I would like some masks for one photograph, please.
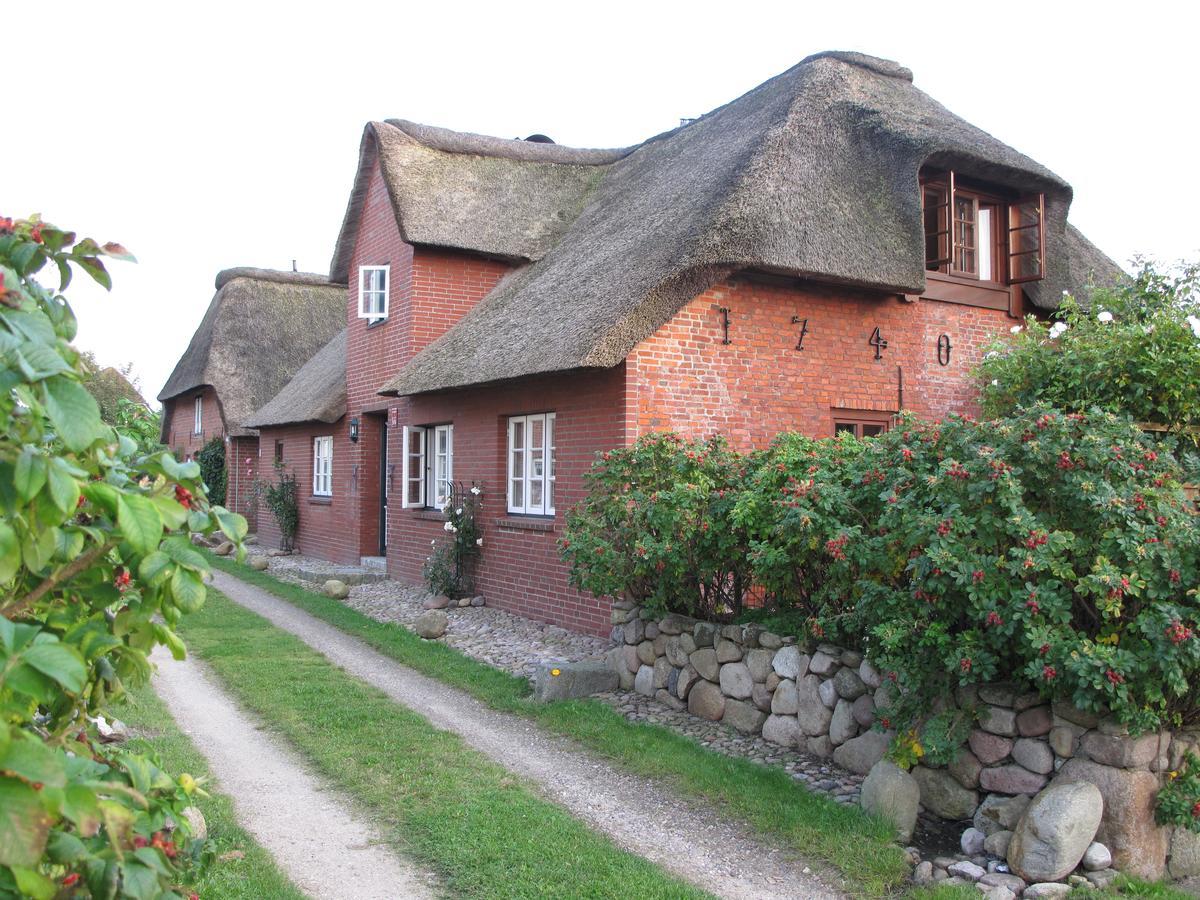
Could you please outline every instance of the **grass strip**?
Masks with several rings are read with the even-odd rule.
[[[205,788],[211,796],[197,799],[195,804],[204,815],[208,830],[207,846],[213,851],[213,858],[200,877],[187,886],[203,897],[226,898],[230,900],[260,900],[267,897],[282,900],[303,900],[307,896],[295,887],[278,867],[273,857],[237,824],[230,798],[209,784]],[[120,709],[121,718],[139,735],[129,742],[130,749],[156,757],[165,771],[177,774],[186,772],[196,777],[209,775],[207,763],[190,739],[181,731],[165,706],[148,684],[130,691],[129,702]]]
[[[450,895],[457,897],[699,898],[707,895],[620,848],[554,804],[538,796],[500,766],[465,745],[457,735],[437,729],[378,690],[350,676],[296,638],[213,590],[202,611],[187,618],[182,630],[192,651],[206,662],[228,692],[263,721],[277,729],[330,782],[357,800],[409,857],[437,872]]]
[[[630,771],[662,781],[744,821],[763,834],[784,840],[807,858],[828,863],[840,871],[854,896],[884,896],[901,887],[910,871],[901,849],[892,842],[892,826],[854,806],[844,806],[804,788],[780,768],[765,766],[712,751],[664,727],[631,722],[601,701],[584,700],[545,704],[531,700],[528,682],[472,659],[444,644],[425,641],[402,626],[379,622],[336,601],[235,562],[209,554],[214,567],[265,590],[366,643],[387,657],[463,690],[493,708],[531,718],[549,730],[568,737]]]

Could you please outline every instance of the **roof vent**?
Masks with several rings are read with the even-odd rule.
[[[548,144],[553,144],[557,143],[553,139],[546,135],[538,133],[536,133],[524,138],[525,141],[530,142]]]

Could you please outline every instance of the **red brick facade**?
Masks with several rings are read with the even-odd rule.
[[[226,451],[226,507],[245,516],[252,531],[257,525],[256,483],[259,460],[258,438],[252,435],[228,437],[219,398],[211,386],[205,386],[200,389],[165,401],[163,415],[167,423],[167,445],[180,459],[191,460],[213,438],[224,438]],[[195,431],[195,402],[197,397],[201,398],[201,429]]]
[[[485,295],[510,268],[507,264],[454,251],[409,246],[402,240],[378,166],[370,180],[351,266],[347,306],[347,414],[338,424],[263,429],[259,468],[268,474],[280,441],[284,468],[296,475],[300,502],[299,551],[347,564],[381,552],[380,500],[388,496],[386,557],[392,576],[418,582],[432,541],[445,540],[440,512],[402,508],[402,426],[454,425],[453,478],[482,486],[484,547],[475,584],[494,606],[597,635],[608,631],[608,603],[570,588],[556,549],[566,510],[582,496],[582,476],[599,451],[632,441],[648,430],[669,429],[700,435],[722,432],[739,448],[761,446],[780,430],[795,429],[817,436],[832,434],[835,416],[885,417],[901,408],[900,379],[903,372],[903,407],[929,417],[972,408],[968,373],[987,341],[1014,322],[1002,311],[934,301],[919,301],[775,278],[735,277],[700,294],[613,369],[524,378],[510,383],[397,399],[380,397],[376,391],[418,351],[441,335]],[[538,412],[556,412],[557,498],[553,517],[508,516],[505,503],[507,417]],[[359,318],[357,272],[362,265],[389,265],[389,315],[374,324]],[[334,435],[333,498],[312,498],[313,437]],[[279,540],[274,520],[264,508],[259,517],[261,541],[270,546]],[[877,360],[869,339],[876,326],[887,345]],[[939,363],[937,343],[945,334],[951,346],[948,364]],[[803,350],[796,349],[801,325],[792,319],[808,320]],[[359,440],[349,441],[351,420],[358,420]],[[729,310],[728,345],[720,308]]]
[[[1005,312],[937,301],[906,302],[898,297],[820,286],[736,278],[703,292],[628,356],[627,419],[630,438],[651,430],[670,430],[702,436],[720,432],[739,448],[762,447],[781,430],[798,430],[813,436],[832,435],[834,418],[854,418],[854,412],[897,413],[903,376],[903,407],[927,418],[974,410],[969,373],[990,340],[1015,322]],[[938,361],[938,339],[945,334],[951,344],[947,366]],[[877,358],[870,340],[875,327],[886,344]],[[722,308],[728,309],[730,343],[725,345]],[[808,323],[802,349],[796,349],[805,319]]]

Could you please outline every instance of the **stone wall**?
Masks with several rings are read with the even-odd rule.
[[[1161,733],[1131,736],[1123,726],[1004,683],[969,687],[944,703],[976,706],[979,720],[953,762],[945,767],[917,765],[912,771],[925,810],[947,820],[968,821],[987,838],[994,858],[1003,859],[1006,842],[1031,799],[1049,785],[1085,780],[1098,786],[1104,801],[1103,817],[1095,839],[1110,848],[1114,867],[1146,878],[1200,874],[1200,841],[1195,834],[1156,826],[1153,813],[1157,792],[1168,772],[1178,768],[1186,751],[1197,748],[1197,735]],[[654,697],[667,705],[826,759],[864,776],[883,758],[894,732],[876,726],[876,708],[886,706],[893,683],[858,652],[829,644],[803,645],[794,637],[774,634],[757,625],[719,625],[671,613],[660,619],[626,601],[613,604],[610,662],[619,675],[621,688]]]

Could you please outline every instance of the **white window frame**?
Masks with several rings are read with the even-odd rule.
[[[390,265],[380,265],[376,266],[359,266],[359,303],[358,318],[366,319],[370,322],[382,321],[388,317],[390,292]],[[367,282],[370,275],[378,272],[383,274],[383,289],[367,289]],[[369,297],[377,301],[368,306],[367,301]]]
[[[402,430],[402,508],[429,508],[443,510],[452,497],[453,465],[453,424],[423,426],[404,426]],[[446,453],[438,452],[444,436]]]
[[[203,395],[197,395],[194,400],[194,415],[193,434],[198,435],[202,433],[203,407]]]
[[[506,489],[507,511],[516,514],[553,516],[555,512],[556,470],[556,413],[541,413],[508,417],[506,455]],[[531,446],[530,438],[535,425],[543,424],[541,446]],[[533,477],[536,461],[536,453],[541,452],[542,473],[540,477]],[[540,481],[542,488],[540,502],[533,502],[533,487]],[[521,459],[521,477],[514,477],[514,461]],[[522,436],[521,447],[516,446],[515,439],[519,424]]]
[[[332,476],[333,442],[333,436],[320,436],[313,439],[313,482],[312,493],[314,497],[333,497]]]

